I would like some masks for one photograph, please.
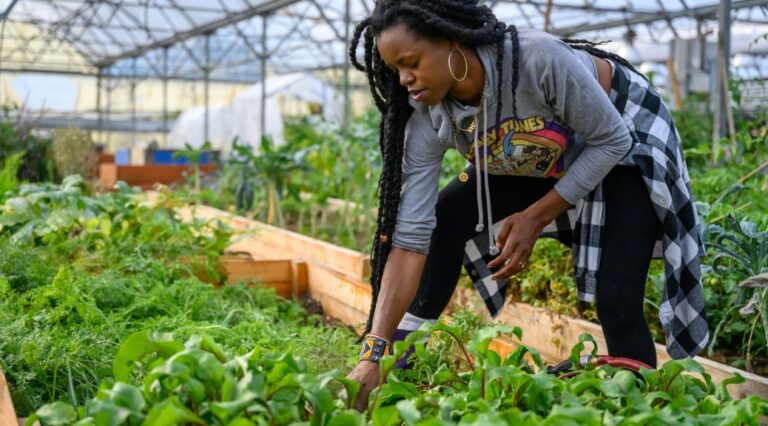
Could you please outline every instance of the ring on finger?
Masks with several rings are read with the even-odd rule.
[[[520,268],[520,269],[524,269],[526,265],[526,262],[521,260],[521,261],[518,262],[518,264]]]

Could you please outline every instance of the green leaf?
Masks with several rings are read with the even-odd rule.
[[[51,426],[68,425],[74,422],[78,418],[76,410],[71,405],[58,401],[53,403],[44,405],[36,411],[34,417],[39,420],[43,426]],[[30,424],[29,419],[27,424]]]
[[[113,369],[114,376],[116,380],[125,382],[129,381],[131,372],[136,362],[146,355],[152,353],[156,353],[162,356],[166,357],[182,350],[184,345],[174,340],[172,334],[168,333],[158,333],[145,331],[141,331],[133,334],[124,340],[115,358]]]
[[[116,405],[114,401],[109,400],[103,401],[95,400],[88,404],[88,413],[93,419],[94,423],[100,426],[116,426],[126,424],[132,415],[135,422],[139,422],[143,419],[143,415],[139,412],[133,411],[127,408]]]
[[[326,426],[363,426],[367,424],[366,419],[364,414],[352,410],[341,414],[337,414],[332,417]]]
[[[440,365],[433,375],[432,374],[431,383],[433,385],[439,385],[449,381],[455,378],[455,374],[451,368],[446,364],[440,364]]]
[[[601,417],[599,411],[594,409],[583,407],[571,407],[555,406],[549,415],[544,419],[543,425],[562,425],[567,424],[580,425],[601,426],[602,424]]]
[[[573,370],[577,370],[581,368],[581,353],[586,347],[585,342],[589,342],[593,344],[592,345],[591,356],[596,357],[598,349],[597,343],[592,335],[587,333],[584,333],[579,336],[578,342],[572,349],[570,354],[569,359],[572,363]]]
[[[703,398],[699,404],[700,409],[702,414],[715,414],[719,413],[721,406],[721,402],[716,396],[712,395],[708,395]]]
[[[395,404],[398,400],[407,399],[419,396],[419,392],[415,385],[411,383],[407,383],[398,381],[393,379],[383,384],[382,387],[377,404],[382,406]]]
[[[630,391],[636,388],[637,384],[637,380],[633,372],[625,370],[619,370],[614,374],[613,378],[605,381],[601,384],[601,388],[606,396],[613,398],[620,398],[625,396],[630,393]]]
[[[390,405],[384,406],[375,407],[372,414],[371,419],[373,426],[392,426],[400,424],[401,419],[400,418],[399,413],[395,405]]]
[[[170,426],[189,423],[200,424],[207,424],[203,420],[186,407],[182,405],[180,401],[175,397],[170,398],[157,404],[150,410],[143,424],[149,426]]]
[[[236,400],[230,401],[216,401],[211,404],[211,410],[214,414],[217,417],[223,421],[226,421],[238,415],[251,405],[251,404],[257,397],[257,395],[251,392],[246,392]]]
[[[496,338],[499,334],[512,332],[513,328],[507,325],[495,325],[482,328],[473,334],[467,347],[470,353],[478,357],[485,355],[488,351],[488,347],[492,339]]]
[[[113,385],[111,389],[101,389],[99,392],[99,398],[113,400],[117,406],[124,407],[137,412],[141,412],[144,408],[146,404],[143,396],[140,390],[133,386],[122,382],[118,382]]]
[[[397,402],[396,407],[400,415],[406,424],[411,425],[413,424],[422,418],[421,414],[416,406],[415,402],[411,400],[402,400]]]

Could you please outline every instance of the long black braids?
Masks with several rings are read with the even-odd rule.
[[[607,43],[607,41],[599,42],[595,42],[579,39],[562,38],[561,40],[570,46],[575,49],[583,50],[594,56],[605,59],[610,59],[629,69],[642,77],[647,81],[647,77],[636,69],[634,67],[629,61],[619,55],[599,49],[600,48],[596,47]]]
[[[362,336],[370,332],[386,263],[390,254],[399,206],[402,181],[402,165],[406,124],[413,110],[408,101],[408,90],[400,85],[398,74],[385,65],[375,45],[375,38],[383,31],[398,24],[406,24],[413,33],[430,40],[448,39],[469,47],[496,45],[498,77],[496,91],[497,103],[493,138],[501,123],[504,46],[508,32],[512,47],[512,100],[513,116],[517,119],[516,91],[519,80],[520,51],[517,28],[513,25],[508,26],[497,19],[489,7],[478,4],[478,0],[377,0],[371,16],[358,23],[353,34],[348,53],[355,68],[366,73],[373,100],[382,117],[379,127],[379,143],[383,164],[378,186],[379,205],[376,229],[371,251],[371,274],[372,300],[367,323]],[[562,39],[572,47],[584,50],[598,57],[612,59],[634,70],[628,62],[619,56],[597,49],[598,44],[582,40]],[[363,39],[363,64],[359,63],[356,54],[361,39]]]

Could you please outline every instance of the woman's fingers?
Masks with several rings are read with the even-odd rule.
[[[515,219],[515,214],[507,217],[504,221],[496,238],[496,246],[500,248],[505,246],[506,241],[509,235],[514,223]]]
[[[490,262],[487,264],[491,268],[495,268],[503,264],[509,257],[514,249],[514,241],[508,238],[514,225],[515,219],[515,215],[511,215],[503,222],[499,233],[496,239],[496,247],[503,249],[500,254]]]
[[[504,267],[492,275],[492,279],[497,280],[508,278],[522,271],[525,266],[525,262],[521,259],[525,258],[522,254],[514,253]]]
[[[488,268],[496,268],[500,266],[505,264],[512,254],[515,248],[515,242],[511,239],[507,239],[499,255],[492,260],[492,261],[488,263]]]
[[[505,257],[503,268],[497,271],[492,275],[492,279],[498,280],[510,277],[520,272],[525,268],[527,260],[530,256],[531,252],[530,249],[526,249],[523,244],[518,244],[514,249],[510,250],[509,255]],[[489,267],[491,267],[491,263],[489,262]],[[499,259],[498,258],[493,260],[495,261]]]

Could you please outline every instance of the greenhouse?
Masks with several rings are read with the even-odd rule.
[[[764,424],[768,415],[768,0],[0,0],[0,425],[527,425]]]

